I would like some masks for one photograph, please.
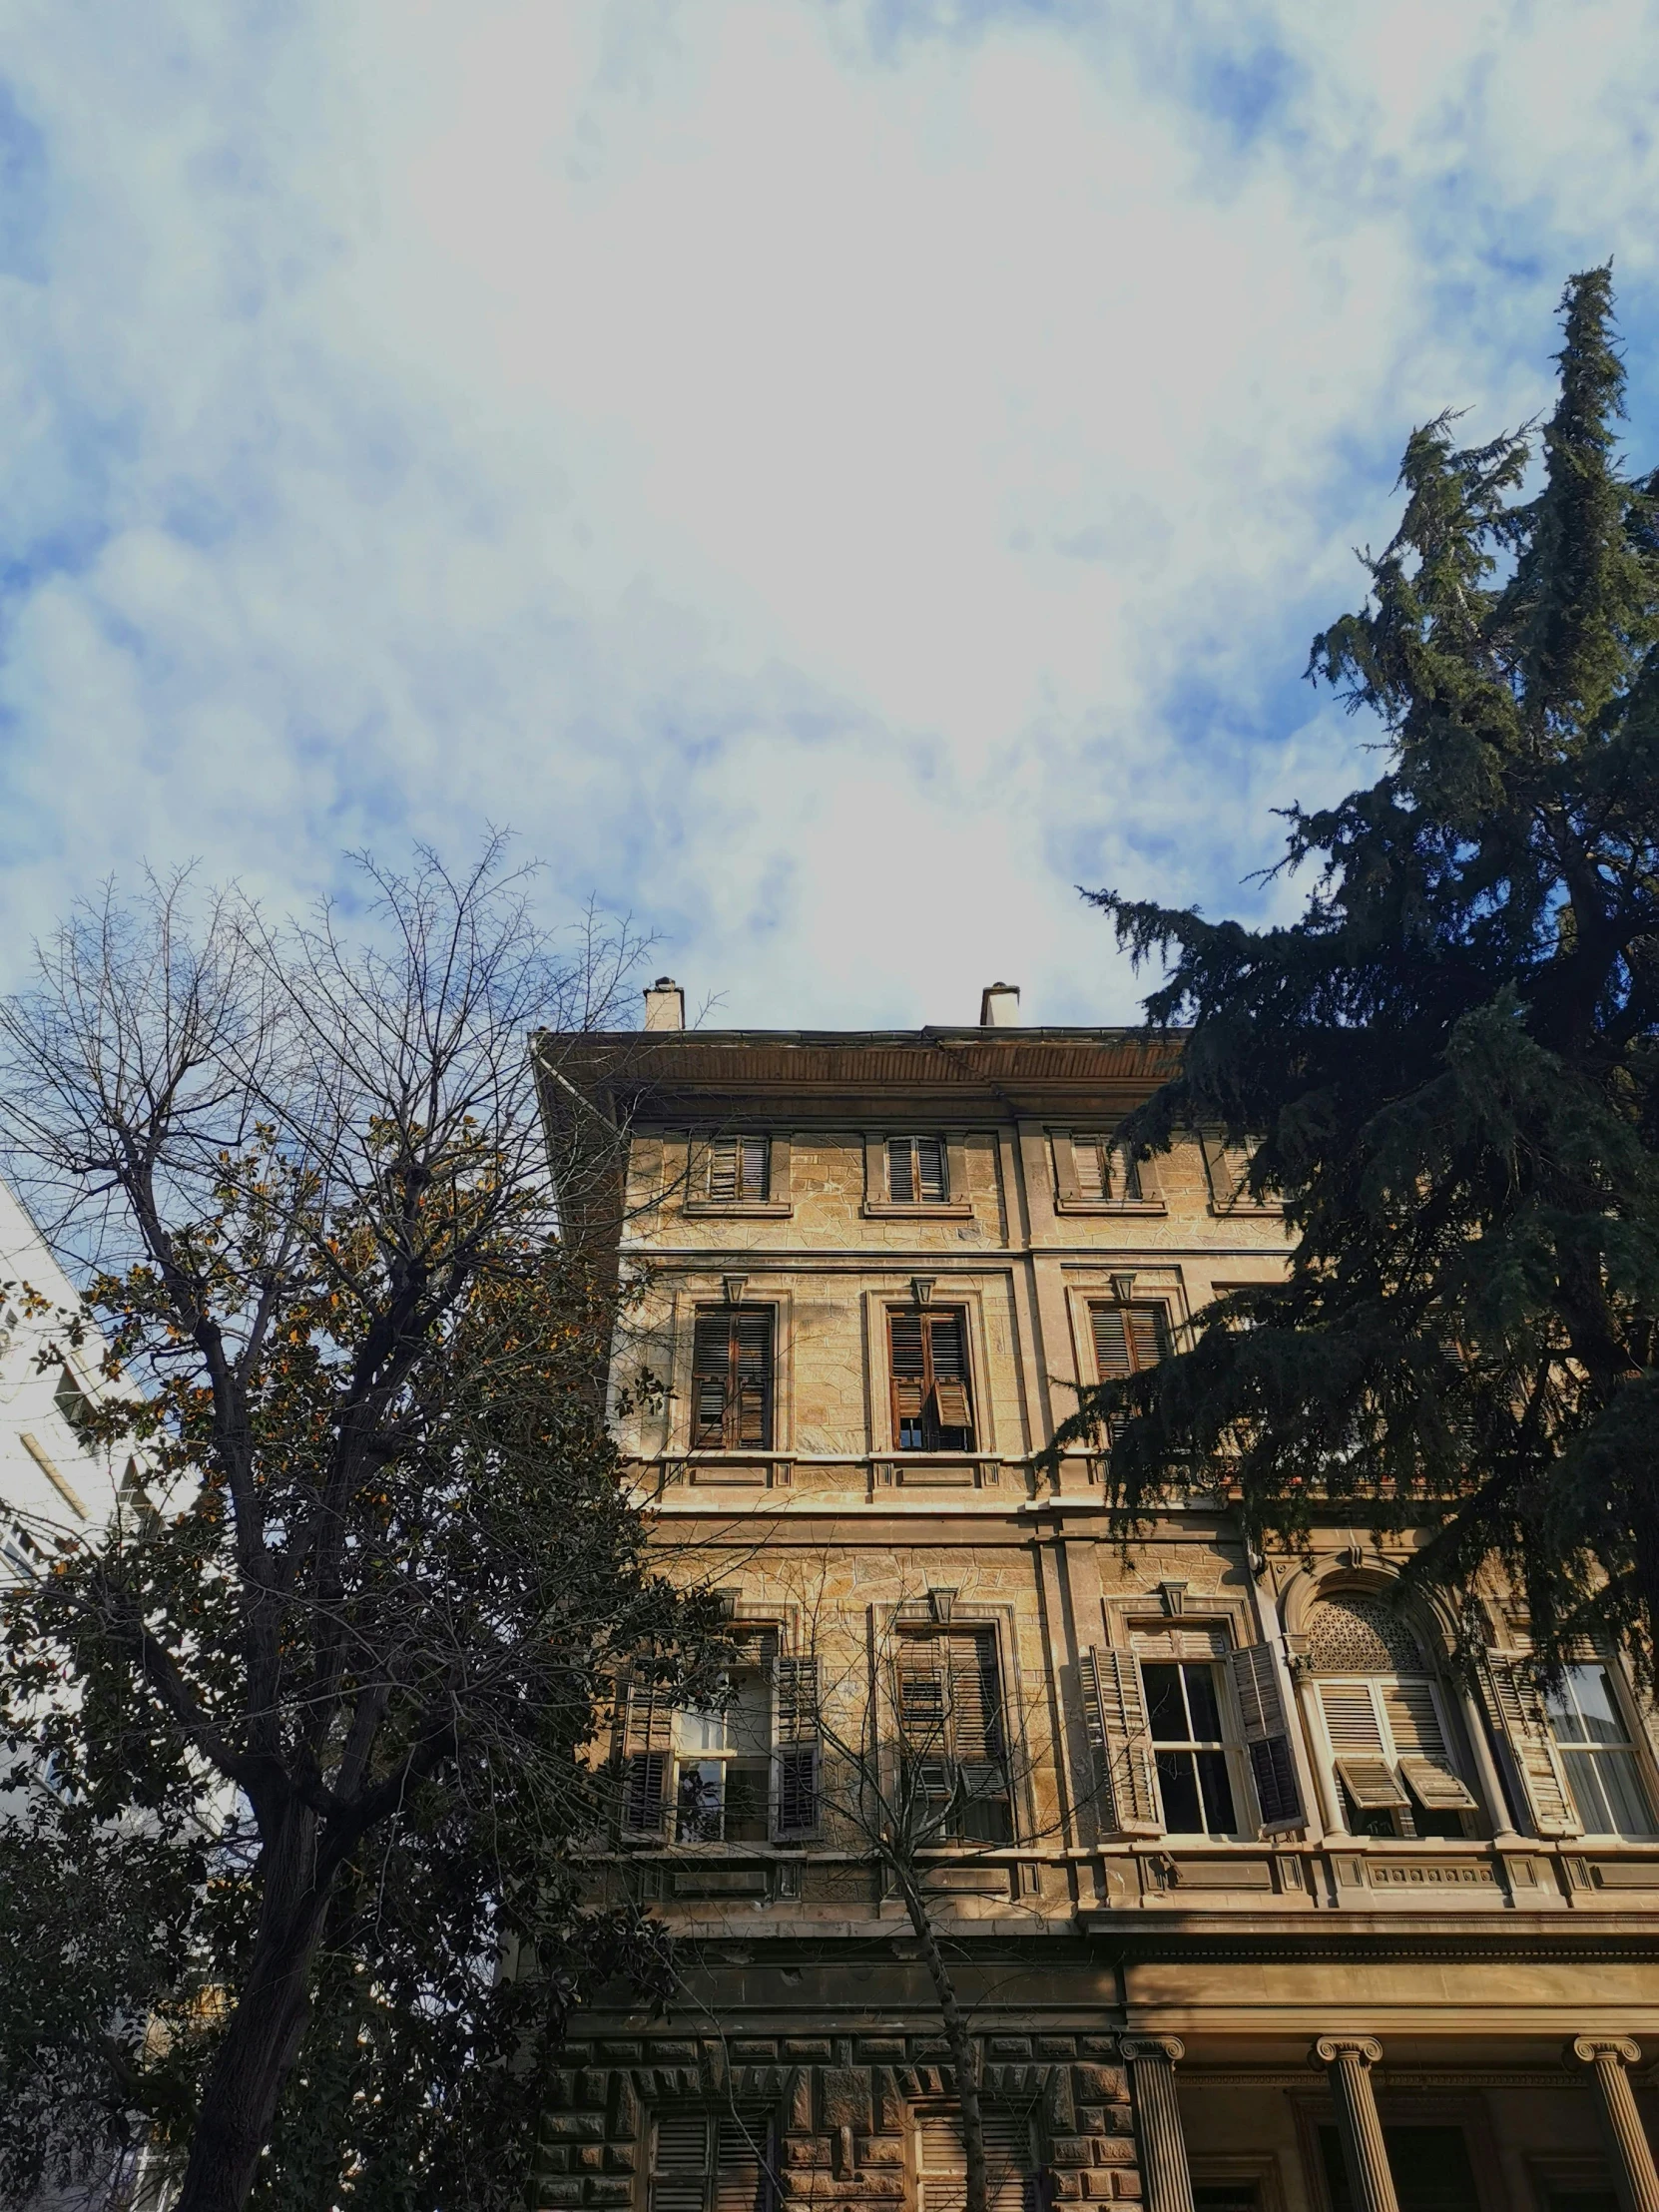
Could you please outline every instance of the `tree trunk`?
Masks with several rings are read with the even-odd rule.
[[[255,2180],[285,2082],[297,2055],[308,2017],[310,1966],[323,1926],[330,1883],[315,1884],[316,1821],[308,1812],[290,1813],[277,1836],[262,1853],[263,1900],[253,1964],[204,2086],[177,2212],[241,2212]]]
[[[974,2046],[916,1877],[911,1868],[894,1863],[894,1871],[935,1991],[956,2074],[965,2160],[965,2212],[987,2212],[988,2181],[981,2106],[975,2064]]]

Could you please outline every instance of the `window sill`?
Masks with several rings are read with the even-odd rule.
[[[931,1219],[968,1221],[973,1219],[972,1206],[965,1202],[938,1202],[896,1203],[865,1200],[862,1209],[863,1217],[874,1219]]]
[[[1284,1208],[1282,1204],[1275,1203],[1262,1205],[1243,1203],[1231,1205],[1221,1205],[1211,1200],[1208,1210],[1214,1218],[1283,1218]]]
[[[1163,1200],[1119,1201],[1058,1198],[1054,1201],[1054,1211],[1060,1215],[1162,1217],[1168,1214],[1167,1204]]]
[[[794,1207],[790,1201],[743,1201],[725,1202],[687,1199],[682,1208],[683,1215],[694,1218],[762,1218],[781,1219],[793,1217]]]

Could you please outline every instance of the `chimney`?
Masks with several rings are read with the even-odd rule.
[[[647,1031],[679,1031],[684,1029],[684,992],[672,977],[663,976],[644,991],[644,1026]]]
[[[1019,1018],[1020,987],[999,981],[982,990],[979,1023],[980,1027],[1000,1027],[1017,1025]]]

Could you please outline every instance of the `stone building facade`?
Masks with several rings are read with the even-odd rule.
[[[930,1923],[971,2026],[997,2206],[1146,2204],[1152,2212],[1657,2212],[1643,2046],[1659,2054],[1659,1778],[1653,1721],[1614,1656],[1591,1651],[1548,1699],[1528,1676],[1525,1621],[1496,1579],[1474,1594],[1484,1651],[1473,1673],[1453,1664],[1453,1621],[1390,1602],[1404,1551],[1333,1522],[1299,1551],[1251,1559],[1223,1487],[1162,1516],[1127,1551],[1107,1535],[1099,1458],[1043,1455],[1079,1384],[1161,1356],[1216,1293],[1284,1270],[1284,1222],[1240,1197],[1238,1161],[1202,1135],[1138,1170],[1111,1150],[1114,1126],[1168,1071],[1168,1050],[1131,1031],[1020,1028],[989,992],[979,1027],[882,1034],[687,1033],[671,984],[650,994],[645,1035],[591,1040],[546,1083],[550,1113],[595,1115],[627,1133],[611,1236],[640,1298],[616,1344],[617,1428],[670,1569],[725,1591],[742,1660],[719,1713],[675,1713],[640,1683],[617,1718],[618,1819],[595,1883],[660,1911],[678,1934],[685,1994],[665,2019],[597,2010],[584,2016],[551,2096],[542,2205],[735,2212],[766,2204],[943,2212],[963,2201],[955,2074],[924,1949],[876,1841],[892,1806],[931,1800],[938,1815],[917,1865]]]

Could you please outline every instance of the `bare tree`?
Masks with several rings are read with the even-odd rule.
[[[550,1155],[528,1047],[554,1077],[564,1042],[614,1020],[636,947],[628,931],[594,927],[570,949],[547,937],[497,839],[459,876],[426,852],[402,875],[359,860],[360,907],[275,924],[237,891],[197,898],[184,878],[78,914],[40,953],[34,987],[0,1009],[0,1108],[11,1166],[44,1226],[85,1268],[86,1306],[63,1329],[103,1328],[113,1388],[87,1414],[99,1442],[144,1458],[142,1505],[10,1605],[3,1719],[29,1773],[50,1753],[57,1792],[34,1792],[38,1835],[63,1846],[78,1808],[83,1852],[129,1815],[160,1839],[191,1832],[160,1910],[181,1915],[208,1987],[178,1996],[168,2037],[114,2036],[119,2092],[141,2108],[157,2052],[198,2056],[170,2123],[185,2155],[180,2212],[232,2212],[249,2196],[291,2084],[341,2066],[361,2203],[380,2105],[349,2077],[365,2046],[408,2054],[466,1982],[461,2018],[494,2025],[502,2065],[528,2031],[523,1990],[540,1988],[549,2033],[584,1972],[652,1965],[652,1941],[621,1921],[578,1928],[559,1853],[595,1816],[586,1746],[619,1653],[672,1649],[689,1616],[642,1556],[640,1522],[620,1493],[601,1406],[615,1296],[559,1228],[617,1168],[590,1128]],[[543,1971],[515,1981],[486,2019],[491,1955],[504,1942],[529,1947]],[[339,2050],[306,2041],[323,1983],[358,2009]]]

